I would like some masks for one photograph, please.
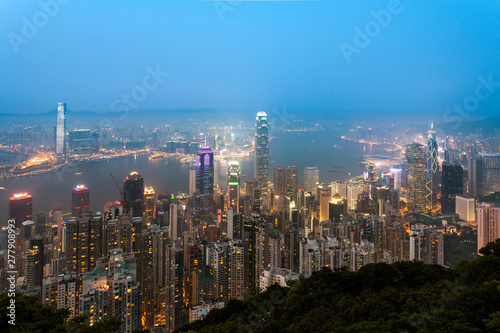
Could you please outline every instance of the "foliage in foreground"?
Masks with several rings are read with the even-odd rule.
[[[342,270],[331,272],[328,268],[316,273],[311,278],[298,280],[288,288],[273,286],[264,293],[255,295],[244,301],[231,301],[225,309],[211,311],[205,319],[182,327],[178,332],[376,332],[500,332],[500,239],[480,250],[483,256],[472,262],[461,262],[454,270],[435,265],[426,265],[420,262],[398,262],[391,265],[381,263],[364,266],[357,272]]]
[[[80,316],[67,320],[70,314],[69,309],[62,309],[56,310],[49,306],[41,304],[35,297],[16,294],[15,299],[15,326],[8,323],[9,318],[7,316],[10,299],[5,293],[0,296],[0,332],[44,333],[105,333],[120,332],[121,324],[120,320],[114,317],[98,322],[91,326],[85,324],[86,316]],[[146,332],[141,330],[137,330],[137,332]]]

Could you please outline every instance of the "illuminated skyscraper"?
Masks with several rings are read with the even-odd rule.
[[[267,114],[264,112],[258,112],[256,118],[255,152],[254,165],[254,176],[258,181],[260,191],[260,195],[267,194],[268,184],[269,151],[268,123]]]
[[[336,193],[333,197],[331,201],[329,203],[329,220],[333,222],[339,222],[341,219],[344,212],[344,205],[342,199],[338,193]]]
[[[132,210],[133,214],[133,217],[142,217],[144,210],[144,182],[142,176],[136,172],[132,172],[125,178],[124,182],[123,197],[122,201],[128,201],[129,206]]]
[[[438,175],[439,171],[438,154],[438,148],[436,140],[436,133],[433,128],[433,124],[431,124],[431,127],[428,131],[428,142],[426,154],[426,194],[425,196],[426,200],[426,204],[429,210],[433,210],[436,209],[439,187],[439,182]]]
[[[100,242],[102,223],[102,215],[92,216],[88,214],[83,214],[79,216],[70,218],[64,222],[64,230],[63,249],[66,254],[66,270],[70,272],[84,273],[91,270],[95,267],[96,261],[100,256],[101,252],[101,246]]]
[[[15,224],[16,228],[21,227],[21,223],[27,220],[32,220],[32,196],[27,193],[18,193],[13,195],[13,196],[9,198],[9,220],[16,220]]]
[[[89,210],[90,208],[89,193],[90,195],[89,190],[86,186],[82,185],[77,185],[76,187],[72,189],[72,216],[77,216],[81,213]]]
[[[426,162],[426,147],[417,143],[407,144],[406,156],[407,154],[407,205],[409,211],[418,211],[422,212],[426,211],[426,172],[425,168]]]
[[[442,168],[442,175],[441,198],[441,210],[442,214],[451,214],[455,213],[456,199],[455,199],[457,195],[463,195],[463,167],[459,164],[453,164],[443,163]]]
[[[56,132],[56,154],[59,156],[64,156],[66,153],[66,103],[58,103],[57,115]]]
[[[319,183],[319,169],[316,167],[306,167],[304,170],[304,188],[306,191],[313,192],[316,190],[317,183]]]
[[[213,152],[209,146],[203,146],[198,150],[198,154],[196,158],[196,205],[195,209],[196,211],[196,219],[198,223],[202,222],[202,218],[207,216],[212,213],[213,206],[214,186],[214,159]]]
[[[240,166],[238,161],[229,161],[228,164],[228,178],[227,176],[228,182],[227,188],[228,196],[228,208],[231,207],[235,213],[239,213],[239,208],[240,186]]]
[[[156,198],[154,189],[151,185],[151,187],[146,187],[144,192],[145,208],[146,225],[150,225],[154,218],[155,218]]]

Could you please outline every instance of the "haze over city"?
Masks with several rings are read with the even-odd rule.
[[[243,0],[95,1],[41,0],[37,2],[1,1],[0,6],[0,161],[0,325],[8,332],[266,332],[491,332],[500,330],[500,116],[500,2],[455,1],[287,1]]]

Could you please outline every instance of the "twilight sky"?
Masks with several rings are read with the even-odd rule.
[[[65,101],[72,111],[108,111],[127,104],[136,111],[193,108],[213,108],[222,112],[251,112],[276,108],[334,116],[351,112],[356,115],[442,114],[455,103],[461,103],[469,96],[474,96],[481,77],[494,81],[487,98],[482,98],[473,113],[478,116],[496,115],[500,109],[500,1],[477,2],[468,0],[430,1],[401,0],[379,1],[192,1],[186,0],[130,1],[123,0],[91,1],[47,0],[37,1],[1,0],[0,8],[0,113],[38,113],[55,109],[58,101]],[[134,95],[126,103],[121,94]]]

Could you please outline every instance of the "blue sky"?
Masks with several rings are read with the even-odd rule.
[[[199,108],[213,108],[222,112],[251,112],[285,107],[292,112],[311,112],[332,117],[349,113],[358,116],[368,115],[439,114],[475,92],[479,75],[500,82],[500,1],[374,1],[200,1],[178,0],[152,1],[64,1],[53,16],[44,21],[42,5],[36,1],[2,0],[0,7],[0,113],[38,113],[55,109],[58,101],[65,101],[72,111],[109,111],[112,102],[141,85],[149,67],[170,73],[136,105],[135,110]],[[387,11],[396,6],[389,23],[373,31],[368,45],[361,47],[347,60],[340,45],[355,45],[356,27],[364,32],[376,22],[372,12]],[[496,115],[500,107],[500,86],[475,111],[477,116]],[[40,25],[34,37],[22,33],[26,21]],[[58,0],[46,0],[41,3],[51,3]]]

